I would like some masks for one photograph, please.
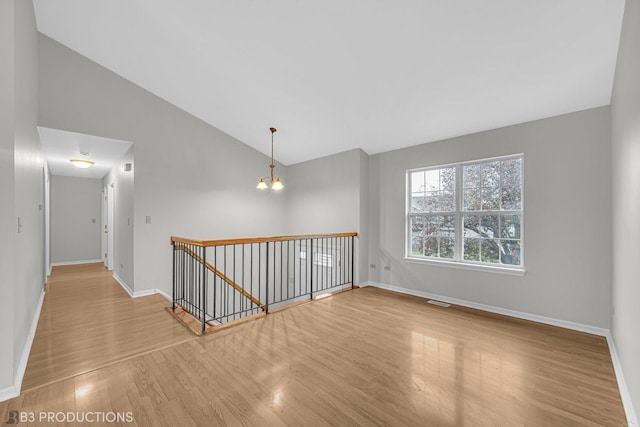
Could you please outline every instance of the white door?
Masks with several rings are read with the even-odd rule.
[[[115,232],[114,209],[115,200],[114,193],[114,187],[111,183],[107,188],[107,257],[107,266],[108,270],[113,270],[114,266],[114,236]]]
[[[107,262],[108,254],[108,214],[107,203],[108,193],[106,185],[102,192],[102,224],[101,231],[102,235],[101,244],[101,248],[102,260],[106,268],[108,266]]]
[[[51,270],[50,255],[50,180],[48,168],[43,168],[44,190],[44,264],[45,273],[44,282],[46,282]]]

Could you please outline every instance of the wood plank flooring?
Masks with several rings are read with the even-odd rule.
[[[170,303],[160,295],[132,299],[113,278],[111,273],[101,263],[55,267],[49,280],[35,339],[32,347],[22,388],[26,390],[76,375],[147,351],[193,338],[191,334],[167,315],[164,309]]]
[[[626,426],[626,422],[605,338],[458,307],[442,308],[426,304],[426,300],[373,288],[362,288],[274,313],[258,320],[200,337],[194,337],[162,308],[167,303],[150,296],[132,301],[154,299],[157,313],[139,307],[140,314],[149,318],[157,314],[157,323],[144,343],[130,343],[124,338],[112,338],[102,351],[89,350],[105,340],[99,328],[119,304],[127,304],[126,296],[111,305],[97,302],[116,292],[96,289],[87,298],[96,298],[94,316],[101,319],[89,331],[77,330],[57,340],[39,326],[28,372],[31,389],[0,405],[0,423],[5,422],[9,411],[35,412],[79,411],[131,412],[132,422],[107,425],[170,426],[288,426],[343,425],[435,426]],[[61,308],[52,303],[57,287],[86,287],[86,281],[78,279],[52,281],[45,302],[46,310],[62,315],[73,329],[79,321],[73,310],[80,302]],[[45,365],[62,366],[70,358],[84,370],[89,366],[101,367],[76,376],[58,375],[55,367],[43,381],[35,369],[47,372]],[[42,339],[50,340],[49,357],[34,354]],[[116,329],[137,322],[135,313],[125,321],[108,327]],[[122,348],[123,360],[114,363],[116,349]],[[100,277],[97,282],[108,288],[109,277]]]

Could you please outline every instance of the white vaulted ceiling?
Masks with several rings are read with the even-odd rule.
[[[34,0],[39,31],[266,154],[270,151],[270,126],[276,127],[276,158],[287,165],[358,147],[371,154],[609,104],[613,82],[624,0],[429,0],[325,0],[321,1],[265,0]]]

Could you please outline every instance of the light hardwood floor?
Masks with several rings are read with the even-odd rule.
[[[68,281],[56,273],[50,284],[27,373],[31,389],[0,405],[0,423],[6,421],[8,411],[35,412],[80,411],[131,412],[134,421],[120,425],[158,426],[273,425],[546,426],[622,426],[626,423],[605,338],[458,307],[442,308],[426,304],[426,300],[373,288],[358,289],[271,314],[258,320],[201,337],[193,337],[162,308],[169,304],[155,296],[130,300],[104,272],[95,272],[67,269]],[[77,327],[86,321],[76,310],[91,300],[96,304],[90,315],[97,319],[90,329]],[[54,303],[55,292],[77,293],[90,282],[97,288],[72,303],[62,296]],[[66,324],[71,329],[56,337],[46,326],[56,318],[56,329]],[[129,330],[152,320],[146,333]],[[140,307],[119,308],[134,303]]]
[[[163,312],[168,303],[164,297],[157,295],[133,299],[122,289],[102,263],[55,267],[49,280],[35,339],[32,347],[22,388],[26,390],[73,376],[147,351],[183,341],[194,337]]]

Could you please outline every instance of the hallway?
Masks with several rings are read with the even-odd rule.
[[[26,370],[22,390],[25,391],[92,371],[141,354],[194,338],[184,327],[173,320],[163,309],[171,304],[160,294],[132,299],[112,277],[112,273],[106,269],[102,263],[54,267],[46,288],[46,295]]]

